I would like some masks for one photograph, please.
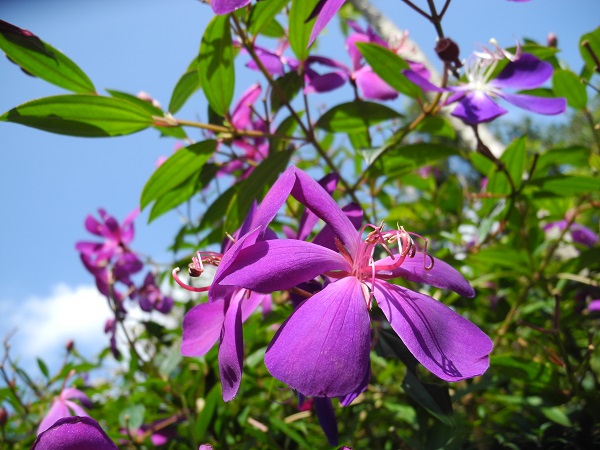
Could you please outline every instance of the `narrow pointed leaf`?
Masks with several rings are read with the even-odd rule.
[[[59,87],[78,93],[95,93],[95,87],[88,77],[74,62],[65,55],[30,32],[0,20],[0,47],[10,59],[27,72]]]
[[[177,83],[172,93],[168,108],[169,112],[174,114],[180,110],[192,94],[201,88],[200,78],[197,69],[192,69],[183,74]]]
[[[233,98],[235,78],[234,63],[234,55],[228,15],[214,17],[209,24],[203,35],[198,58],[198,71],[200,82],[211,108],[222,117],[226,116]]]
[[[307,20],[317,4],[319,0],[293,0],[289,15],[289,42],[293,52],[300,61],[305,61],[309,54],[308,46],[311,32],[316,19]]]
[[[54,133],[74,136],[89,137],[106,137],[130,134],[147,128],[153,124],[152,116],[149,112],[137,105],[122,99],[83,94],[69,94],[42,98],[30,101],[16,107],[0,116],[0,121],[6,121],[20,124]]]
[[[362,54],[375,73],[390,86],[399,92],[414,98],[418,98],[422,96],[422,91],[402,74],[402,70],[409,69],[409,64],[399,56],[390,50],[380,45],[371,43],[357,42],[356,46]]]
[[[200,173],[202,167],[215,151],[218,142],[211,140],[207,140],[179,149],[154,172],[144,187],[141,198],[141,209],[145,207],[151,202],[158,199],[179,186],[191,177]]]

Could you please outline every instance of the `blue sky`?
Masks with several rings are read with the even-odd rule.
[[[89,238],[82,224],[86,216],[102,206],[121,220],[137,205],[141,189],[153,170],[158,157],[172,153],[174,140],[160,139],[152,130],[112,139],[85,139],[54,135],[12,124],[0,123],[0,212],[0,333],[2,337],[18,324],[19,330],[13,341],[24,352],[47,352],[69,337],[82,336],[95,325],[73,317],[77,309],[68,302],[99,302],[90,289],[93,279],[82,267],[74,247],[76,241]],[[202,32],[212,16],[212,9],[197,0],[105,0],[101,2],[84,2],[73,0],[0,0],[1,19],[31,31],[69,56],[87,73],[100,91],[107,88],[134,93],[144,90],[167,106],[174,84],[197,53]],[[549,32],[557,33],[563,53],[559,56],[578,71],[581,64],[577,44],[580,35],[598,26],[600,3],[596,0],[536,0],[523,4],[497,0],[454,0],[443,25],[447,35],[459,42],[463,56],[493,37],[503,46],[513,46],[516,38],[528,37],[543,42]],[[26,75],[4,58],[0,58],[0,112],[34,98],[64,93],[60,89]],[[148,226],[143,213],[137,223],[135,249],[167,264],[171,258],[166,249],[180,224],[177,214],[166,215]],[[398,0],[374,0],[375,4],[401,28],[410,30],[410,36],[431,55],[435,40],[434,28]],[[346,56],[337,24],[333,21],[320,43],[321,53]],[[177,116],[192,119],[205,117],[206,103],[198,93]],[[237,96],[258,79],[256,74],[246,71],[237,87]],[[52,331],[55,336],[52,344],[27,346]],[[90,308],[94,316],[102,316],[102,308]],[[55,324],[36,328],[36,321]],[[95,319],[100,324],[109,316]],[[199,133],[191,132],[191,136],[200,139]]]

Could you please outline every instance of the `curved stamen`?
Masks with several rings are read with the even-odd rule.
[[[205,292],[209,290],[210,289],[210,285],[205,287],[194,287],[187,284],[180,279],[178,275],[179,269],[180,271],[179,267],[175,267],[172,272],[172,276],[175,282],[182,287],[187,290],[193,292]]]
[[[408,232],[408,233],[421,239],[424,241],[424,260],[423,264],[424,270],[432,270],[434,266],[434,258],[430,255],[429,255],[427,251],[429,242],[429,239],[425,238],[420,235],[416,233],[410,232]],[[431,261],[429,265],[427,265],[427,257],[429,257]]]

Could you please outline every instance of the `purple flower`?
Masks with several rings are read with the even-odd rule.
[[[134,226],[133,222],[139,213],[137,208],[126,217],[121,226],[114,217],[108,215],[104,209],[99,209],[101,221],[97,221],[93,216],[88,215],[85,222],[86,229],[91,233],[102,238],[103,242],[95,242],[81,241],[76,244],[76,248],[80,253],[85,266],[96,278],[104,276],[102,269],[108,268],[111,264],[115,279],[131,286],[130,275],[140,271],[143,265],[135,253],[130,250],[128,246],[134,238]],[[101,279],[99,284],[103,284]]]
[[[78,404],[73,401],[75,399],[80,401],[85,406],[89,408],[93,406],[88,397],[82,392],[75,388],[64,388],[59,396],[55,397],[50,409],[40,424],[37,433],[38,435],[52,426],[57,420],[65,417],[69,417],[73,415],[78,416],[89,416],[85,410]]]
[[[301,170],[290,166],[269,192],[290,193],[328,225],[336,236],[337,251],[312,243],[290,239],[259,241],[240,250],[233,262],[224,270],[218,283],[242,287],[265,293],[288,289],[321,275],[329,282],[324,289],[303,302],[280,328],[267,349],[265,363],[271,374],[305,396],[326,397],[346,397],[342,403],[347,403],[366,388],[370,375],[370,326],[369,311],[375,298],[392,326],[416,358],[435,375],[447,381],[456,381],[483,374],[489,366],[489,354],[492,348],[491,340],[476,326],[433,298],[390,283],[386,280],[401,277],[411,281],[424,283],[440,288],[451,289],[464,296],[473,297],[474,291],[465,279],[451,266],[424,253],[415,258],[416,246],[405,230],[384,231],[382,226],[366,225],[363,230],[372,229],[364,240],[348,218],[321,186]],[[373,260],[378,245],[391,255],[378,261]],[[390,251],[388,245],[398,242],[399,248],[397,255]]]
[[[143,285],[132,293],[132,298],[138,298],[140,306],[143,311],[150,312],[154,309],[164,314],[168,314],[171,310],[173,306],[173,298],[163,295],[157,285],[156,285],[154,276],[150,271],[146,276]]]
[[[223,15],[232,12],[237,9],[241,8],[249,4],[252,0],[211,0],[210,4],[215,14],[219,15]]]
[[[497,63],[496,59],[477,55],[469,59],[465,67],[467,83],[443,89],[435,86],[412,70],[402,71],[411,81],[426,91],[447,92],[454,92],[445,103],[449,104],[457,102],[452,114],[469,124],[475,124],[491,121],[508,112],[494,101],[494,97],[499,97],[520,108],[536,113],[548,115],[560,114],[566,110],[566,100],[562,98],[550,98],[540,97],[524,94],[512,94],[502,91],[507,88],[518,89],[533,89],[541,86],[552,76],[552,65],[530,54],[524,53],[514,60],[508,63],[495,79],[489,79]]]
[[[105,322],[104,330],[105,334],[110,334],[110,348],[111,352],[115,358],[115,359],[119,360],[121,357],[121,353],[118,348],[116,339],[117,325],[117,318],[109,319]]]
[[[38,436],[30,450],[79,450],[83,449],[106,450],[119,450],[114,443],[107,435],[96,421],[89,417],[82,417],[74,416],[72,417],[66,417],[58,420],[49,428]]]
[[[232,160],[220,169],[220,173],[231,173],[237,170],[244,169],[243,174],[237,178],[242,179],[248,176],[257,164],[265,158],[268,154],[269,143],[267,139],[259,137],[255,138],[243,137],[238,137],[232,140],[232,145],[243,152],[242,156],[235,155]],[[260,96],[262,91],[260,84],[256,83],[245,92],[234,107],[230,120],[231,125],[237,130],[257,131],[265,133],[268,132],[268,124],[261,118],[256,118],[256,113],[254,109],[254,104]]]
[[[543,227],[544,231],[548,231],[554,228],[564,232],[568,225],[572,240],[591,249],[598,241],[598,235],[590,229],[582,225],[572,222],[569,227],[569,220],[564,219],[562,220],[548,223]]]

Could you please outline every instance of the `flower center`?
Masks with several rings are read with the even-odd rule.
[[[192,257],[192,261],[188,266],[188,272],[191,277],[200,277],[204,271],[204,264],[209,264],[214,266],[218,266],[223,258],[222,254],[210,251],[203,252],[198,251],[195,257]],[[205,292],[210,289],[210,285],[203,287],[195,287],[185,283],[179,278],[178,273],[180,269],[177,267],[172,270],[172,275],[175,282],[185,289],[192,292]]]

